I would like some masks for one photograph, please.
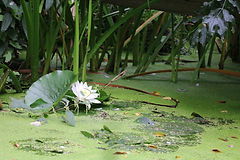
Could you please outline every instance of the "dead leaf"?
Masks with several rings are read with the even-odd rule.
[[[153,134],[157,137],[162,137],[167,135],[161,132],[157,132]]]
[[[172,100],[172,98],[170,97],[163,97],[164,100]]]
[[[226,139],[222,138],[217,138],[220,140],[225,141],[223,142],[228,142],[228,139],[224,138]]]
[[[212,151],[216,153],[221,153],[221,151],[217,149],[213,149]]]
[[[142,116],[142,113],[135,113],[136,116]]]
[[[226,103],[226,101],[224,100],[220,100],[216,102],[220,103]]]
[[[157,149],[158,147],[154,145],[147,145],[148,149],[149,148]]]
[[[13,146],[17,148],[21,147],[20,146],[19,144],[15,143]]]
[[[155,95],[157,96],[161,95],[159,94],[161,93],[155,91],[151,93]]]
[[[231,136],[231,138],[236,139],[237,139],[239,138],[235,136]]]
[[[127,152],[123,152],[119,151],[114,153],[114,154],[120,155],[127,154]]]
[[[181,156],[177,156],[174,158],[178,159],[182,157]]]

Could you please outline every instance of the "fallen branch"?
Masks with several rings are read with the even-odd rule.
[[[201,68],[198,70],[202,71],[209,72],[221,73],[227,75],[233,76],[236,77],[240,77],[240,72],[236,72],[227,70],[223,70],[210,68]],[[129,76],[123,77],[126,79],[136,77],[147,75],[155,73],[163,73],[172,72],[172,70],[170,69],[166,70],[159,70],[147,72],[142,73],[138,74],[134,74]],[[194,71],[197,69],[195,68],[184,68],[176,70],[179,72],[186,71]]]
[[[146,94],[158,97],[164,98],[165,96],[154,94],[156,93],[153,93],[142,90],[130,87],[120,85],[110,84],[108,86],[110,87],[121,88],[135,91]],[[137,101],[137,102],[153,105],[167,107],[172,108],[176,108],[179,103],[179,101],[173,98],[169,97],[168,97],[169,98],[168,100],[172,101],[176,104],[172,105],[170,105],[162,104],[155,103],[144,101]],[[107,84],[106,83],[94,82],[89,82],[87,83],[100,85],[102,86],[106,86]]]

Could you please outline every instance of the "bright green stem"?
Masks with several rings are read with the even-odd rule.
[[[112,26],[109,30],[105,32],[93,47],[89,53],[88,56],[88,60],[94,55],[99,48],[110,35],[124,23],[131,18],[140,12],[144,9],[148,7],[148,4],[150,4],[150,5],[159,1],[160,0],[153,0],[148,3],[147,2],[137,8],[134,9],[130,11],[122,18]]]
[[[203,53],[202,56],[199,61],[196,67],[193,78],[193,81],[196,81],[199,77],[199,73],[201,66],[201,65],[203,62],[206,54],[210,46],[210,43],[209,43],[205,45],[203,49]],[[214,38],[213,36],[212,38]]]
[[[79,4],[78,0],[75,0],[75,31],[74,44],[73,59],[73,72],[76,77],[75,81],[76,80],[77,81],[78,80],[79,70],[79,7],[78,3]]]
[[[208,67],[211,67],[212,57],[215,44],[216,34],[214,34],[212,39],[211,42],[210,51],[209,51],[208,64],[207,62]]]
[[[87,67],[88,59],[88,55],[90,48],[90,40],[91,36],[92,20],[92,0],[89,0],[88,16],[88,32],[87,43],[86,52],[83,63],[82,72],[82,81],[85,82],[87,78]]]

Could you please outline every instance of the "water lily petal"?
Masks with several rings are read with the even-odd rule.
[[[100,95],[96,93],[93,93],[91,94],[86,98],[89,99],[94,99],[98,97]]]
[[[100,104],[102,102],[98,101],[100,100],[94,99],[89,100],[92,102],[90,103],[95,103]]]
[[[84,83],[83,84],[84,87],[88,87],[87,83],[86,82]]]

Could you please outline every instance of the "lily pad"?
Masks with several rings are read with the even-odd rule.
[[[51,108],[57,106],[69,89],[71,85],[74,81],[75,77],[72,71],[66,71],[68,70],[64,71],[56,71],[46,75],[40,78],[39,80],[32,84],[32,85],[27,92],[25,97],[24,100],[19,100],[13,99],[12,105],[9,106],[12,108],[20,108],[27,109],[31,111],[47,111]],[[16,103],[21,101],[20,105]]]

